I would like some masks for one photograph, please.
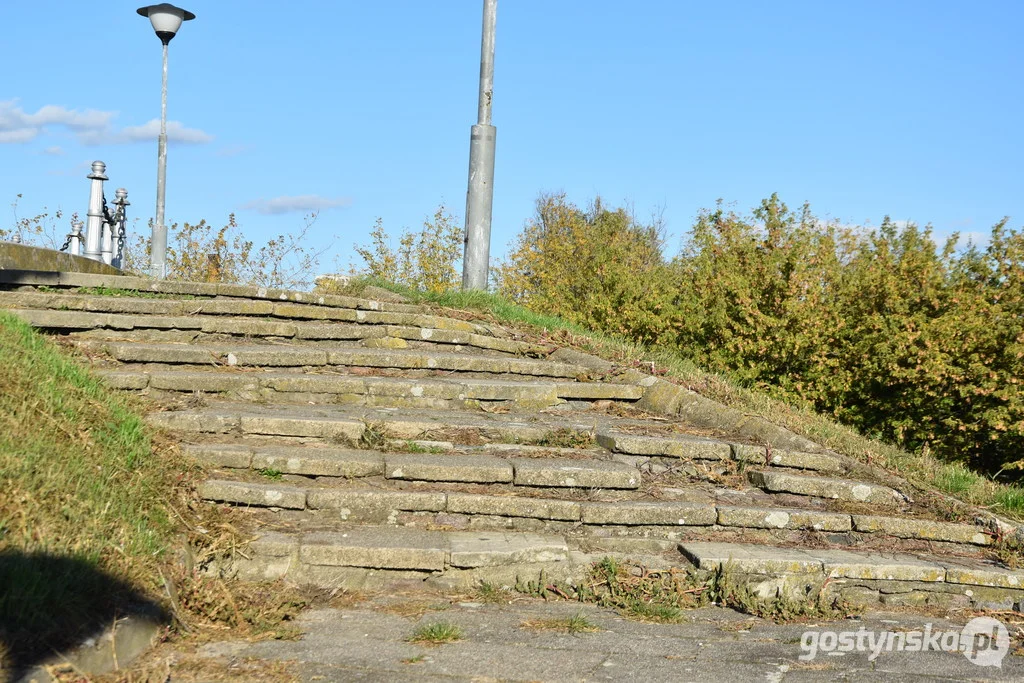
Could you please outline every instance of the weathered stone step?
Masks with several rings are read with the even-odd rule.
[[[425,312],[430,310],[423,306],[377,300],[371,298],[321,294],[285,289],[225,283],[210,283],[157,280],[132,276],[121,276],[68,272],[6,271],[0,271],[0,283],[11,285],[31,285],[53,287],[117,290],[144,294],[170,294],[209,297],[235,297],[247,299],[286,301],[332,307],[403,312]],[[387,298],[401,298],[391,293],[387,293]]]
[[[187,454],[209,464],[222,467],[273,471],[282,473],[309,476],[363,477],[378,476],[396,480],[435,482],[507,483],[517,486],[567,488],[635,489],[640,486],[640,473],[634,468],[620,463],[591,460],[561,460],[530,458],[503,458],[491,456],[397,453],[325,448],[254,448],[238,445],[214,445],[186,447]]]
[[[376,399],[378,404],[384,404],[389,397],[421,402],[423,407],[472,407],[468,402],[481,401],[511,402],[533,410],[559,404],[569,400],[602,400],[635,401],[642,397],[643,389],[635,385],[591,382],[514,381],[493,379],[459,379],[427,378],[409,379],[343,374],[319,374],[274,371],[235,373],[221,369],[201,370],[165,370],[108,369],[96,371],[109,386],[120,389],[231,394],[231,398],[290,403],[358,403]]]
[[[421,369],[577,379],[588,374],[583,367],[532,359],[409,350],[334,348],[280,344],[168,344],[104,341],[79,341],[78,345],[96,352],[102,352],[119,361],[129,363],[150,363],[239,367],[312,367],[335,366],[404,369]]]
[[[613,452],[636,456],[668,457],[689,460],[699,460],[718,461],[735,460],[739,462],[833,473],[843,472],[845,468],[840,458],[828,455],[781,450],[741,444],[733,444],[707,438],[681,435],[669,436],[651,436],[626,434],[610,430],[596,434],[598,443]]]
[[[355,526],[338,531],[319,531],[300,533],[264,532],[248,546],[246,553],[213,567],[219,574],[257,581],[283,579],[294,583],[355,590],[385,588],[399,586],[410,588],[424,587],[473,589],[483,581],[512,587],[519,581],[535,581],[543,577],[550,581],[578,582],[582,580],[590,563],[599,559],[570,550],[564,538],[554,535],[500,531],[437,532],[389,527]]]
[[[747,473],[751,483],[766,491],[786,493],[828,499],[885,506],[900,506],[907,503],[907,498],[895,490],[885,486],[847,480],[807,476],[775,471],[754,470]]]
[[[248,506],[339,512],[339,519],[349,522],[403,524],[402,513],[430,514],[409,517],[409,524],[514,526],[514,520],[535,520],[557,524],[566,523],[575,531],[602,535],[611,530],[616,536],[679,537],[678,532],[688,527],[702,527],[711,532],[759,531],[763,530],[814,531],[843,535],[844,543],[857,545],[878,536],[900,539],[918,539],[970,546],[991,545],[991,538],[981,527],[879,516],[868,517],[878,530],[859,532],[865,516],[809,509],[748,507],[709,502],[630,500],[611,502],[517,495],[511,490],[492,493],[473,493],[420,488],[414,489],[369,488],[364,486],[333,487],[322,484],[267,483],[227,480],[209,480],[200,486],[200,495],[208,500]]]
[[[568,557],[569,550],[565,539],[558,536],[511,532],[441,532],[398,527],[352,526],[336,531],[324,531],[298,534],[264,533],[249,546],[254,552],[265,556],[288,559],[290,564],[299,563],[309,565],[437,572],[450,568],[464,569],[509,564],[565,561]]]
[[[993,562],[959,557],[953,560],[941,557],[829,549],[787,548],[745,544],[704,542],[682,542],[679,547],[682,553],[699,569],[714,571],[723,568],[744,575],[762,597],[769,597],[777,593],[806,596],[807,583],[816,583],[821,589],[859,603],[875,601],[890,606],[929,605],[983,609],[1021,609],[1024,598],[1024,571],[1007,570]]]
[[[575,435],[583,441],[591,436],[593,426],[550,416],[540,419],[536,416],[494,415],[479,412],[403,410],[358,408],[350,409],[340,406],[269,406],[211,401],[209,408],[151,413],[147,419],[151,424],[174,431],[196,433],[229,433],[336,440],[358,441],[370,427],[393,439],[438,439],[461,443],[473,438],[480,443],[491,441],[507,443],[535,443],[550,437],[555,431]]]
[[[302,303],[234,298],[198,299],[152,299],[132,297],[42,293],[38,292],[4,292],[4,306],[13,309],[48,309],[136,315],[179,316],[208,315],[270,317],[274,318],[359,323],[371,325],[391,325],[467,332],[489,336],[500,336],[498,327],[422,313],[332,307]]]
[[[158,335],[168,335],[167,341],[179,341],[186,336],[191,340],[203,335],[226,335],[248,337],[270,337],[303,341],[342,341],[391,339],[391,343],[400,345],[409,341],[473,347],[510,354],[545,355],[547,348],[525,342],[463,331],[392,325],[369,325],[356,323],[285,321],[205,315],[132,315],[112,313],[94,313],[70,310],[34,309],[13,309],[14,313],[34,326],[44,329],[67,330],[86,330],[95,338],[122,338],[129,332],[148,334],[145,341],[160,341]]]

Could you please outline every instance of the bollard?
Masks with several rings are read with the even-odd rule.
[[[103,196],[103,217],[101,237],[101,259],[104,264],[111,265],[113,258],[113,237],[112,230],[114,226],[111,221],[109,211],[107,210],[105,198]]]
[[[83,222],[79,221],[74,221],[71,225],[71,231],[68,236],[68,243],[69,253],[74,256],[79,256],[81,253],[81,242]]]
[[[101,242],[104,222],[103,207],[103,187],[102,183],[108,179],[105,174],[106,166],[102,161],[93,161],[92,166],[92,173],[87,176],[92,182],[90,190],[90,196],[87,220],[85,248],[83,256],[98,261],[103,261],[102,247]]]

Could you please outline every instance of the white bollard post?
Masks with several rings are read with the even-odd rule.
[[[84,224],[80,221],[76,221],[71,224],[71,231],[69,235],[69,253],[74,256],[78,256],[81,255],[81,245],[82,229]]]
[[[101,244],[101,259],[104,264],[111,265],[113,258],[113,237],[112,230],[113,226],[106,219],[105,215],[102,223]]]
[[[92,173],[87,176],[92,182],[90,192],[89,208],[88,209],[85,248],[83,256],[98,261],[102,261],[101,242],[103,227],[103,182],[109,178],[105,175],[106,165],[101,161],[95,161],[92,165]]]

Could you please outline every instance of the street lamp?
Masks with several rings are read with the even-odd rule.
[[[496,129],[491,123],[491,110],[493,91],[495,36],[497,0],[484,0],[478,109],[478,123],[471,128],[471,135],[464,257],[463,290],[486,290],[488,276],[495,154]]]
[[[140,8],[136,11],[140,15],[149,18],[153,28],[163,45],[162,96],[161,107],[161,126],[158,141],[158,164],[156,214],[151,243],[150,273],[153,278],[162,279],[166,276],[166,254],[167,230],[164,222],[165,208],[166,146],[167,140],[166,129],[168,54],[168,45],[181,26],[182,22],[195,19],[195,14],[167,3],[161,3]]]

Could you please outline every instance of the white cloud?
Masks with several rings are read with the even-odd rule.
[[[77,133],[82,133],[94,130],[108,128],[115,113],[94,110],[71,110],[57,105],[45,105],[34,113],[28,113],[18,106],[16,100],[0,101],[0,143],[22,143],[31,141],[43,133],[48,126],[58,126],[67,128]]]
[[[272,215],[296,212],[311,212],[334,208],[345,207],[351,205],[351,199],[345,198],[329,198],[316,195],[301,195],[299,196],[282,196],[270,199],[262,199],[249,202],[242,207],[243,209],[254,210],[261,214]]]
[[[220,157],[232,157],[240,155],[249,151],[254,147],[248,144],[237,144],[235,145],[230,145],[224,146],[217,150],[216,155]]]
[[[159,120],[155,119],[139,126],[130,126],[118,129],[112,125],[117,112],[92,110],[72,110],[58,105],[45,105],[34,113],[27,113],[17,104],[17,100],[0,101],[0,144],[16,144],[30,142],[51,129],[60,127],[72,131],[82,145],[123,144],[155,140],[159,132]],[[211,142],[214,137],[203,131],[186,127],[178,121],[168,121],[168,141],[189,144],[202,144]]]
[[[56,145],[50,146],[42,150],[42,154],[53,156],[60,156],[65,153],[62,147]]]
[[[198,129],[188,128],[176,121],[167,121],[167,134],[168,142],[174,142],[188,144],[204,144],[212,141],[214,137]],[[160,124],[159,119],[154,119],[141,126],[132,126],[122,129],[117,136],[121,140],[128,142],[134,142],[156,140],[159,134]]]

